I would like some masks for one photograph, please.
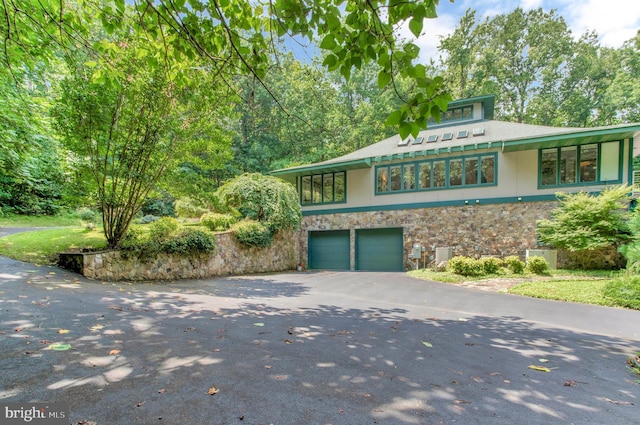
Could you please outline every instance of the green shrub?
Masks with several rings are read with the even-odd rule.
[[[452,272],[464,276],[482,276],[484,273],[483,263],[479,260],[467,257],[461,256],[457,256],[449,259],[447,268]]]
[[[515,274],[523,274],[525,269],[525,264],[518,256],[512,255],[513,256],[508,256],[504,258],[504,262],[507,266],[508,270]]]
[[[236,239],[241,243],[247,246],[254,247],[267,247],[271,244],[272,236],[270,229],[265,225],[260,222],[252,220],[244,220],[234,224],[231,228]]]
[[[163,217],[153,222],[149,226],[149,235],[152,240],[162,241],[167,239],[174,234],[177,230],[179,226],[177,219],[170,217]]]
[[[526,269],[530,272],[539,275],[543,274],[547,274],[549,270],[549,266],[547,260],[540,256],[532,256],[527,259],[526,265]]]
[[[81,220],[88,222],[94,222],[94,223],[98,221],[100,216],[98,212],[90,208],[84,207],[79,209],[78,209],[76,213]]]
[[[640,310],[640,276],[634,275],[627,275],[612,280],[606,285],[603,291],[604,297],[612,300],[617,306],[639,310]]]
[[[236,217],[230,214],[210,213],[205,213],[200,219],[200,223],[205,226],[209,229],[213,231],[224,231],[228,230],[231,226],[237,222]]]
[[[187,230],[175,237],[167,240],[163,242],[160,248],[160,251],[165,253],[186,256],[190,255],[207,254],[211,253],[215,250],[216,244],[215,236],[199,230]]]
[[[205,213],[209,211],[203,206],[196,201],[190,198],[181,198],[175,202],[175,210],[179,217],[188,218],[199,218]]]
[[[485,257],[480,260],[485,274],[498,274],[502,269],[503,265],[503,261],[496,257]]]
[[[145,215],[138,220],[138,223],[143,224],[148,224],[156,221],[159,220],[160,217],[152,215]]]

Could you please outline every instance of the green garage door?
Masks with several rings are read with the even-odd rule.
[[[377,271],[402,271],[404,267],[403,238],[403,232],[402,228],[387,228],[383,229],[362,229],[356,230],[356,270]]]
[[[310,269],[350,270],[350,234],[349,230],[338,230],[336,231],[315,231],[309,232],[309,249],[308,256]]]

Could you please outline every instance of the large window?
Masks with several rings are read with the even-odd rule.
[[[336,172],[314,175],[303,176],[301,179],[300,192],[301,205],[306,205],[330,203],[341,203],[346,202],[346,187],[345,172]]]
[[[540,150],[539,186],[566,186],[594,183],[592,184],[619,182],[621,178],[620,152],[621,146],[620,141],[545,149]]]
[[[399,192],[417,191],[441,189],[450,189],[474,186],[495,185],[496,165],[496,154],[461,157],[380,166],[376,167],[376,194],[383,194]]]

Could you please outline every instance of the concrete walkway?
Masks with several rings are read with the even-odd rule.
[[[38,267],[0,257],[0,403],[35,401],[69,403],[72,424],[334,424],[630,424],[640,422],[640,377],[631,373],[625,365],[626,358],[640,349],[640,312],[532,299],[417,280],[400,273],[312,272],[237,277],[165,283],[128,284],[93,281],[54,267]],[[69,350],[51,350],[52,343],[70,344]],[[550,372],[536,371],[528,366],[545,366]]]

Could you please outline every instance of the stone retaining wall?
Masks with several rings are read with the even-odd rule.
[[[87,253],[69,253],[61,254],[60,265],[73,270],[91,279],[111,281],[128,280],[134,281],[147,280],[166,280],[204,278],[213,276],[245,274],[294,270],[300,261],[298,232],[281,232],[275,236],[271,246],[266,248],[249,248],[237,242],[231,232],[216,234],[216,248],[213,254],[187,258],[173,255],[164,254],[153,260],[142,262],[136,259],[123,259],[118,250]]]

